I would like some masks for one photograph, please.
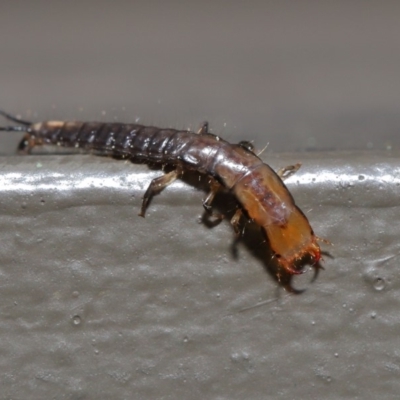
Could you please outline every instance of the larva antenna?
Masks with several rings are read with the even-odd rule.
[[[0,114],[8,120],[18,123],[22,125],[28,126],[32,125],[32,122],[27,121],[16,117],[12,115],[7,113],[4,111],[0,110]],[[0,129],[3,130],[14,130],[12,129]],[[8,128],[12,128],[10,127],[5,127]],[[17,130],[21,130],[19,129],[14,129]]]

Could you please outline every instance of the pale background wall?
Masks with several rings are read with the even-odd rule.
[[[316,1],[211,1],[191,2],[169,1],[86,1],[77,3],[37,1],[10,1],[1,3],[0,28],[0,66],[1,108],[35,118],[76,118],[131,121],[138,117],[145,123],[181,127],[195,127],[207,118],[214,130],[236,140],[245,138],[254,139],[261,148],[269,141],[272,152],[312,149],[384,149],[388,146],[399,146],[400,60],[400,3],[396,1],[371,2],[359,1],[320,2]]]

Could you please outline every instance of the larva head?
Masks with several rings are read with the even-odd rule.
[[[306,217],[296,205],[293,198],[287,188],[277,174],[267,164],[261,164],[235,184],[234,193],[252,220],[262,228],[268,239],[271,249],[282,268],[289,274],[302,273],[301,265],[307,263],[315,264],[321,259],[321,254],[317,239]]]
[[[282,225],[276,224],[271,224],[264,227],[265,232],[267,236],[272,250],[281,267],[289,274],[298,274],[302,273],[302,266],[307,263],[314,265],[321,259],[321,251],[317,242],[317,238],[314,234],[312,229],[307,219],[296,206],[289,215],[286,223]]]

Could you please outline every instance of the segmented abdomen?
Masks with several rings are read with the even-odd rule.
[[[234,172],[238,172],[234,180],[240,177],[254,162],[261,163],[258,157],[239,146],[233,145],[212,134],[198,134],[188,131],[181,131],[173,129],[163,129],[135,124],[107,123],[91,123],[50,121],[32,125],[30,134],[47,144],[59,145],[65,147],[74,147],[109,155],[126,157],[136,161],[177,164],[183,164],[187,167],[203,173],[207,173],[218,178],[223,177],[224,165],[229,171],[229,176]],[[224,182],[229,189],[233,183]]]
[[[176,160],[178,156],[182,154],[184,149],[194,138],[193,133],[185,131],[180,131],[172,129],[162,129],[135,124],[107,123],[97,123],[65,122],[52,121],[33,125],[36,136],[42,138],[46,144],[55,144],[70,147],[76,147],[91,150],[95,150],[102,153],[118,156],[128,156],[135,159],[142,159],[146,161],[161,162],[166,162]]]

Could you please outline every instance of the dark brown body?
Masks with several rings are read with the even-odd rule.
[[[29,125],[25,128],[17,129],[26,131],[26,135],[20,146],[20,150],[29,151],[33,146],[45,144],[81,148],[86,150],[130,159],[135,162],[157,163],[175,166],[176,170],[154,180],[145,194],[141,214],[143,217],[150,197],[157,191],[165,187],[175,179],[186,169],[194,170],[208,175],[214,179],[211,191],[203,206],[208,210],[216,192],[221,186],[233,193],[242,207],[232,220],[233,224],[237,225],[242,209],[262,228],[280,265],[289,273],[301,273],[297,262],[305,259],[313,264],[320,260],[320,249],[317,243],[317,239],[307,219],[294,202],[293,198],[283,182],[280,176],[250,150],[244,146],[231,144],[217,136],[208,133],[206,124],[199,133],[150,127],[134,124],[106,123],[92,123],[49,121]]]

